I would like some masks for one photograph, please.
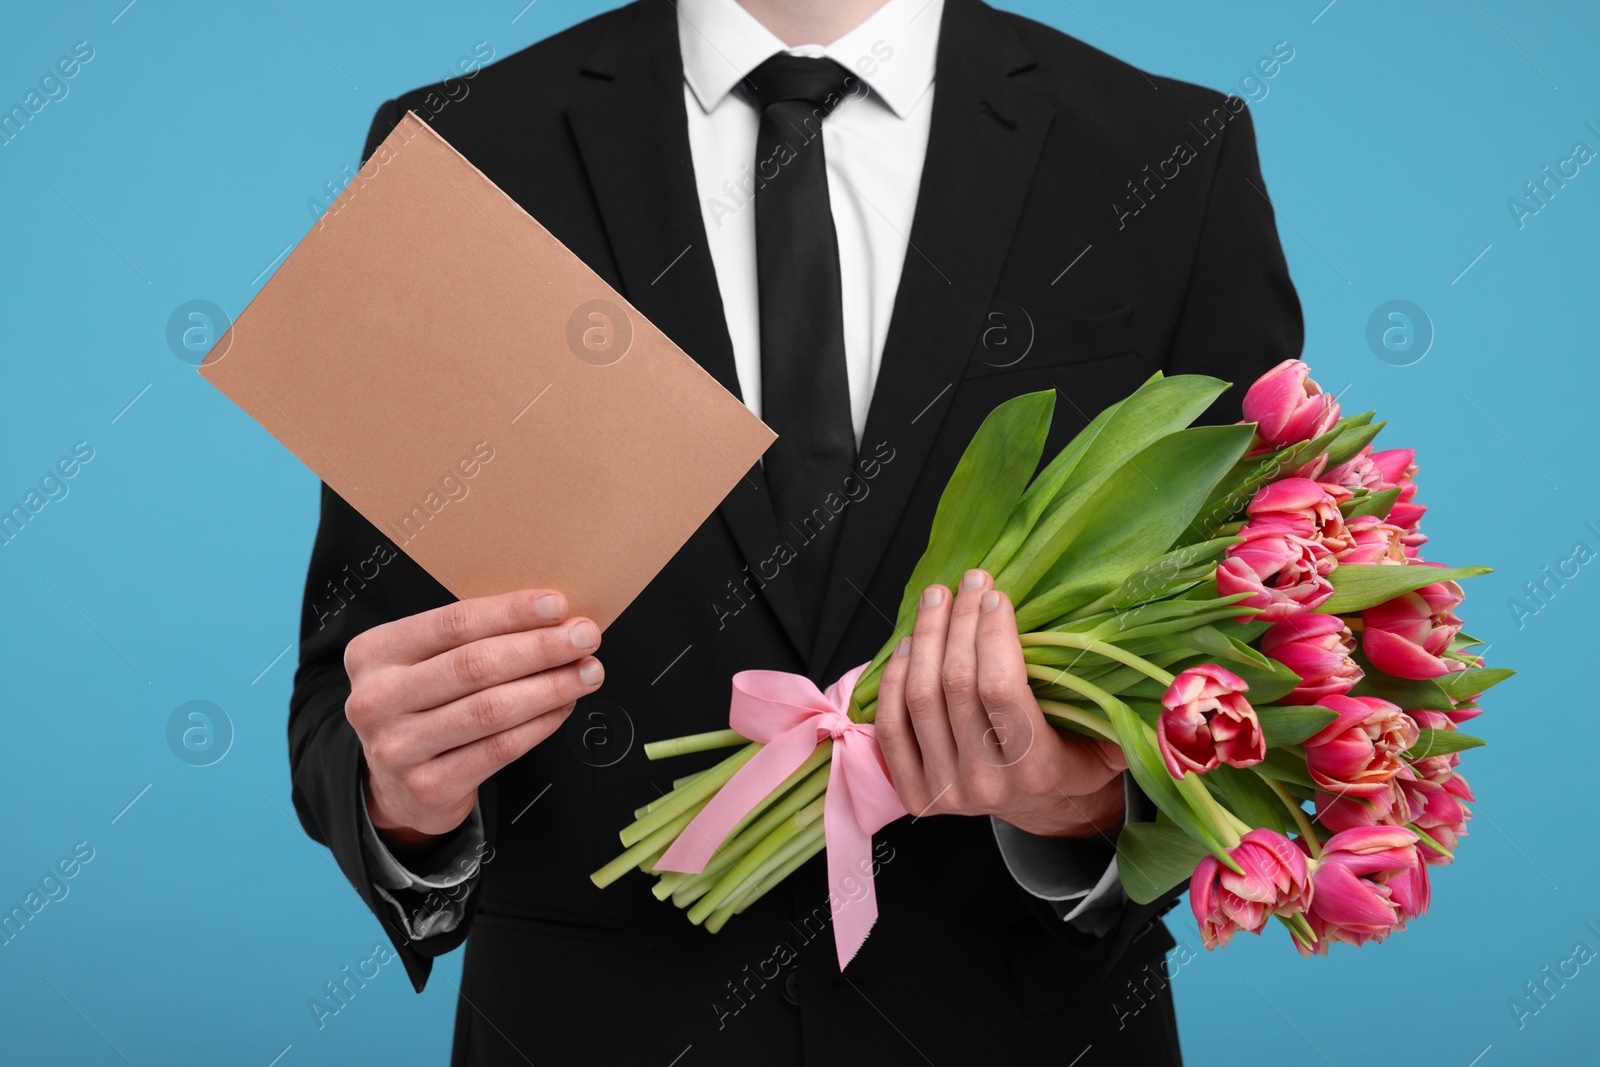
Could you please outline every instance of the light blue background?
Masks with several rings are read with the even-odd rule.
[[[354,163],[375,105],[398,92],[443,77],[482,40],[501,57],[608,6],[595,0],[332,4],[271,0],[218,4],[101,0],[68,4],[8,4],[0,18],[0,100],[9,109],[75,41],[89,40],[96,56],[0,155],[0,345],[0,505],[9,509],[74,442],[89,441],[95,457],[0,555],[3,640],[0,904],[9,910],[80,839],[96,856],[0,955],[0,1059],[16,1063],[253,1064],[444,1063],[460,957],[445,960],[420,999],[393,963],[320,1032],[306,1003],[345,966],[369,956],[381,933],[329,860],[292,821],[283,726],[304,568],[315,524],[315,478],[167,349],[166,319],[181,302],[206,298],[237,314],[281,252],[309,228],[307,201]],[[1302,963],[1279,931],[1206,956],[1181,910],[1173,929],[1188,949],[1174,983],[1190,1063],[1359,1062],[1369,1051],[1454,1065],[1592,1061],[1600,970],[1587,966],[1520,1030],[1507,1003],[1582,940],[1599,951],[1590,755],[1599,739],[1590,680],[1600,565],[1586,566],[1520,627],[1507,600],[1583,542],[1600,551],[1600,500],[1593,477],[1595,239],[1600,233],[1600,166],[1588,166],[1519,230],[1506,201],[1600,126],[1600,12],[1593,4],[1486,0],[1143,3],[1011,1],[1008,5],[1153,70],[1229,90],[1280,40],[1296,51],[1254,105],[1263,165],[1306,314],[1308,359],[1349,410],[1381,409],[1389,443],[1419,445],[1433,559],[1497,567],[1470,587],[1469,629],[1492,644],[1490,660],[1522,669],[1475,726],[1493,742],[1464,767],[1482,801],[1457,866],[1436,872],[1433,914],[1387,945]],[[163,731],[173,708],[194,698],[222,705],[237,733],[230,753],[213,767],[187,767],[169,751]],[[1369,314],[1392,298],[1419,303],[1437,331],[1427,358],[1404,368],[1376,358],[1365,340]]]

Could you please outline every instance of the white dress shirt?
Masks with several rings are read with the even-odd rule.
[[[833,58],[861,80],[822,125],[830,203],[840,255],[844,336],[853,426],[860,445],[908,245],[929,136],[943,0],[890,0],[863,24],[830,44],[788,47],[734,0],[675,0],[684,73],[684,103],[697,191],[745,404],[759,417],[761,385],[754,194],[759,112],[741,79],[777,52]],[[993,829],[1007,869],[1027,892],[1054,903],[1061,918],[1090,933],[1103,934],[1124,898],[1109,843],[1037,837],[993,818]],[[423,876],[407,870],[387,851],[368,820],[364,834],[367,858],[380,895],[398,911],[402,925],[413,939],[449,932],[464,918],[464,894],[441,894],[475,876],[476,864],[460,860],[476,854],[483,842],[482,820],[476,809],[467,825],[452,835],[451,856],[432,858]],[[409,909],[395,894],[414,902]]]
[[[679,37],[683,60],[685,104],[697,191],[745,403],[760,417],[761,378],[754,195],[759,112],[741,79],[776,52],[833,59],[862,80],[821,126],[829,196],[840,255],[844,338],[853,425],[859,446],[904,263],[930,131],[936,52],[943,0],[891,0],[859,27],[829,45],[788,48],[735,0],[677,0]]]

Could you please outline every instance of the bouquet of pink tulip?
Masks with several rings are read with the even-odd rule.
[[[989,414],[942,493],[926,551],[907,585],[894,633],[874,658],[821,694],[803,677],[749,670],[734,678],[733,729],[647,745],[650,759],[737,745],[738,751],[642,808],[621,836],[627,851],[592,876],[603,887],[635,867],[659,876],[654,890],[714,932],[826,847],[841,967],[855,953],[877,914],[871,891],[870,835],[902,813],[870,729],[882,670],[927,585],[955,586],[966,569],[983,567],[1013,602],[1033,694],[1053,726],[1119,743],[1134,779],[1160,812],[1156,821],[1126,825],[1117,842],[1120,880],[1133,901],[1152,902],[1188,880],[1193,910],[1208,949],[1278,918],[1304,955],[1382,939],[1428,909],[1428,866],[1451,863],[1474,797],[1456,769],[1461,751],[1483,743],[1457,727],[1479,713],[1478,695],[1513,672],[1485,668],[1454,612],[1464,598],[1457,580],[1488,572],[1423,561],[1412,450],[1371,450],[1381,426],[1370,413],[1345,417],[1297,359],[1276,366],[1249,389],[1239,425],[1190,426],[1228,386],[1212,377],[1156,377],[1103,413],[1039,470],[1055,393],[1020,395]]]

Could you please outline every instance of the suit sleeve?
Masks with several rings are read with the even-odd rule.
[[[1305,337],[1302,310],[1280,243],[1273,209],[1259,165],[1253,121],[1247,106],[1232,119],[1220,142],[1218,160],[1184,302],[1164,368],[1164,374],[1208,374],[1234,383],[1198,422],[1229,423],[1239,420],[1243,393],[1256,378],[1282,360],[1300,357]]]
[[[1211,375],[1235,383],[1198,422],[1217,424],[1238,421],[1243,393],[1258,376],[1283,360],[1300,356],[1304,340],[1303,312],[1288,270],[1258,159],[1253,123],[1247,106],[1234,116],[1218,145],[1218,155],[1184,299],[1164,366],[1167,375],[1190,373]],[[1141,905],[1125,898],[1087,932],[1081,924],[1062,923],[1060,907],[1053,902],[1030,897],[1034,910],[1056,937],[1078,952],[1101,951],[1101,977],[1111,973],[1130,946],[1173,908],[1188,885],[1180,884],[1153,902]],[[1154,805],[1135,788],[1129,818],[1139,809],[1147,820],[1154,817]]]
[[[1014,881],[1031,895],[1049,903],[1061,920],[1092,936],[1103,936],[1127,899],[1119,879],[1114,839],[1106,836],[1079,838],[1049,837],[1028,833],[994,816],[990,820],[1003,861]],[[1130,775],[1124,772],[1121,779],[1125,797],[1123,824],[1142,818],[1139,806],[1140,794]]]
[[[451,595],[331,489],[322,485],[320,523],[309,562],[301,624],[300,657],[289,708],[288,743],[294,808],[308,836],[329,848],[342,871],[380,920],[418,991],[423,987],[434,957],[456,948],[466,937],[472,905],[467,899],[463,918],[448,931],[415,940],[407,934],[391,895],[383,893],[378,880],[384,873],[365,847],[364,763],[360,744],[343,711],[351,687],[343,665],[344,648],[353,636],[377,625],[450,602]],[[377,110],[362,158],[364,163],[402,117],[395,101],[388,101]]]

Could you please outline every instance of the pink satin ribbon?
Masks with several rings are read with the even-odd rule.
[[[839,965],[842,970],[866,940],[879,914],[872,874],[871,837],[877,830],[907,813],[892,784],[871,724],[854,723],[847,714],[851,694],[867,663],[849,671],[823,693],[805,676],[783,672],[758,670],[740,672],[733,677],[729,722],[734,731],[765,746],[723,786],[655,865],[656,869],[692,873],[702,872],[733,827],[806,761],[825,737],[834,738],[823,816],[832,920]]]

